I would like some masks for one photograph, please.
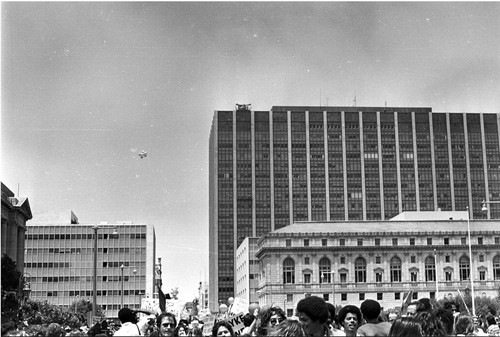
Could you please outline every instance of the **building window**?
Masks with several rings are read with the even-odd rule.
[[[341,246],[345,246],[345,239],[339,239],[339,245]]]
[[[319,261],[319,277],[320,283],[331,283],[331,262],[328,258],[324,257]]]
[[[449,245],[449,238],[444,238],[444,245]]]
[[[359,246],[363,246],[363,239],[358,239],[357,242],[358,247]]]
[[[308,257],[304,257],[304,263],[305,265],[309,265],[310,263],[310,258]]]
[[[329,294],[323,294],[323,298],[325,301],[329,301]]]
[[[311,283],[311,274],[307,273],[305,274],[304,275],[304,283],[308,284]]]
[[[327,239],[322,239],[322,246],[325,246],[323,247],[327,246]]]
[[[286,239],[285,244],[286,242],[286,247],[291,247],[291,239]]]
[[[445,261],[446,263],[450,263],[451,259],[452,258],[448,255],[445,256]]]
[[[432,238],[427,238],[427,245],[432,245]]]
[[[461,237],[461,245],[466,245],[466,237]]]
[[[483,237],[478,237],[477,241],[478,239],[478,245],[483,245]]]
[[[381,264],[381,257],[380,256],[376,256],[375,259],[376,264]]]
[[[346,259],[345,256],[341,256],[340,259],[340,264],[345,264],[346,263]]]
[[[469,280],[470,270],[469,258],[466,256],[462,256],[459,261],[459,267],[460,281],[464,281]]]
[[[304,239],[303,243],[304,241],[304,247],[308,247],[309,245],[309,239]]]
[[[417,282],[417,272],[411,272],[410,275],[411,282]]]
[[[493,276],[494,280],[500,280],[500,255],[498,255],[493,258]]]
[[[415,238],[410,238],[410,245],[415,245]]]
[[[295,264],[294,260],[290,258],[286,258],[283,263],[283,274],[284,284],[294,284],[295,282]]]
[[[484,281],[486,278],[486,271],[479,271],[479,279],[480,281]]]
[[[500,237],[495,237],[494,239],[495,245],[499,245],[500,243]]]
[[[383,293],[377,293],[377,300],[379,301],[383,300]]]
[[[412,263],[416,263],[416,256],[412,255],[410,258],[410,262]]]
[[[364,301],[365,299],[365,293],[359,293],[359,299],[360,301]]]
[[[289,294],[285,295],[287,296],[287,302],[292,303],[293,303],[293,294]]]
[[[398,257],[394,256],[390,261],[390,268],[391,282],[401,282],[401,273],[402,265],[401,261]]]
[[[375,246],[380,246],[380,241],[381,243],[380,239],[381,238],[375,238]]]
[[[401,298],[401,293],[399,292],[395,292],[394,295],[394,299],[396,300],[400,300]]]
[[[452,273],[450,271],[446,271],[445,274],[445,279],[448,283],[449,282],[452,280]]]
[[[363,257],[358,257],[355,261],[355,283],[365,283],[366,281],[366,261]]]
[[[484,256],[485,255],[481,254],[479,256],[479,262],[484,262]]]
[[[435,292],[431,291],[433,292],[430,292],[430,299],[435,299]]]
[[[392,244],[393,246],[397,246],[398,244],[398,238],[393,238],[392,240]]]
[[[435,260],[433,256],[428,256],[425,261],[425,274],[426,282],[436,281],[436,271]]]
[[[347,301],[347,294],[345,293],[341,293],[341,301]]]
[[[347,274],[345,273],[340,273],[340,283],[347,283]]]
[[[380,272],[376,272],[375,277],[376,275],[376,281],[377,283],[381,283],[382,281],[382,273]]]
[[[412,300],[413,298],[413,300],[417,300],[418,298],[418,292],[413,292]]]

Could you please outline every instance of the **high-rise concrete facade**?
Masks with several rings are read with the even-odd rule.
[[[267,111],[253,111],[250,105],[238,105],[233,111],[215,111],[210,137],[209,174],[210,204],[210,309],[217,310],[220,301],[225,301],[234,294],[234,253],[245,237],[256,237],[291,224],[295,221],[366,220],[387,220],[405,211],[456,211],[471,210],[471,218],[500,218],[500,204],[491,204],[488,213],[484,214],[476,207],[483,200],[500,200],[500,113],[436,113],[430,108],[356,107],[313,107],[279,106]]]

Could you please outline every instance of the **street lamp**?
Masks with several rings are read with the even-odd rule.
[[[335,290],[334,285],[335,287],[334,278],[334,271],[330,271],[328,272],[324,272],[323,274],[323,278],[324,282],[328,282],[327,274],[331,274],[332,292],[332,304],[335,305]]]
[[[125,307],[124,306],[124,271],[125,265],[123,264],[120,266],[121,270],[121,308]],[[135,268],[134,267],[133,272],[134,275],[137,274],[137,269]]]
[[[491,204],[500,204],[500,201],[487,201],[483,199],[482,204],[482,206],[481,211],[489,213],[487,215],[488,220],[490,217],[490,211],[488,205]]]
[[[467,217],[468,237],[469,250],[470,266],[470,278],[471,286],[472,306],[472,315],[475,316],[475,305],[474,300],[475,302],[474,282],[473,271],[474,271],[473,267],[472,250],[471,240],[470,221],[470,213],[468,205],[466,208],[467,210]]]
[[[115,226],[108,226],[92,225],[92,229],[94,230],[94,254],[93,259],[94,257],[93,264],[93,293],[92,316],[92,321],[96,315],[97,307],[97,260],[98,240],[98,230],[102,228],[114,229],[112,235],[117,237],[118,233]]]

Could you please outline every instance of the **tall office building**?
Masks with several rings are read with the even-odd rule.
[[[209,219],[210,253],[210,309],[216,310],[219,303],[234,295],[234,253],[245,237],[256,237],[299,221],[362,220],[387,220],[405,211],[462,211],[470,208],[472,218],[500,218],[500,204],[492,204],[487,214],[472,206],[482,202],[500,199],[500,113],[433,113],[431,108],[355,107],[313,107],[279,106],[267,111],[253,111],[250,105],[237,105],[233,111],[215,111],[210,137],[209,163],[210,215]]]
[[[29,225],[26,235],[25,270],[31,285],[31,299],[46,300],[50,303],[69,306],[77,300],[82,299],[93,301],[93,293],[94,257],[97,261],[96,268],[97,273],[96,288],[97,305],[102,307],[107,317],[117,319],[119,309],[123,306],[138,308],[143,297],[153,297],[155,290],[155,234],[153,225],[126,223],[79,224],[72,212],[72,222],[64,224],[54,222],[41,225]],[[97,254],[94,256],[95,232],[97,225]]]

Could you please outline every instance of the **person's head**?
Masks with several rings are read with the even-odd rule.
[[[417,301],[417,309],[416,307],[417,312],[421,312],[425,311],[429,312],[432,310],[432,306],[431,302],[429,298],[422,298]]]
[[[418,301],[414,301],[409,304],[407,308],[406,316],[413,317],[417,314],[417,311]]]
[[[191,320],[191,326],[193,329],[199,327],[200,324],[199,321],[198,317],[194,316],[193,316]]]
[[[184,324],[179,324],[175,329],[173,335],[175,337],[187,336],[189,331],[188,330],[187,326]]]
[[[393,322],[398,318],[398,315],[394,312],[390,312],[388,315],[388,322],[392,323]]]
[[[159,331],[160,336],[173,336],[174,331],[177,325],[177,322],[174,314],[170,313],[164,313],[160,315],[159,315],[157,319],[157,324]]]
[[[328,302],[326,302],[327,307],[328,311],[328,318],[327,323],[330,325],[335,325],[336,323],[336,310],[334,305]]]
[[[62,337],[66,334],[65,333],[62,327],[57,323],[50,323],[48,326],[46,336],[49,337]]]
[[[212,331],[212,337],[216,337],[227,336],[233,337],[234,333],[231,324],[226,321],[219,321],[214,324]]]
[[[328,319],[329,314],[328,307],[326,303],[322,298],[315,296],[308,296],[299,301],[296,308],[296,312],[307,315],[309,319],[313,322],[318,322],[322,324],[326,323]]]
[[[261,319],[260,325],[258,330],[260,335],[265,335],[267,334],[267,330],[268,328],[279,324],[283,321],[287,319],[286,315],[282,309],[278,307],[271,307],[266,310],[265,311],[262,316]]]
[[[250,313],[248,313],[244,315],[243,319],[243,323],[245,327],[249,327],[253,322],[256,319],[255,316]]]
[[[118,317],[123,325],[123,323],[125,323],[129,322],[133,323],[137,323],[137,313],[129,308],[122,308],[118,313]]]
[[[448,334],[441,320],[433,313],[426,311],[422,311],[417,314],[415,318],[420,323],[422,330],[424,336],[430,336],[434,337],[447,336]]]
[[[452,312],[443,308],[440,308],[433,311],[432,314],[436,316],[441,322],[445,330],[447,335],[452,335],[453,333],[454,317]]]
[[[486,316],[486,321],[488,326],[490,326],[496,324],[495,316],[490,313],[489,312]]]
[[[376,320],[379,316],[381,311],[381,307],[379,303],[377,301],[370,299],[366,299],[361,305],[360,309],[363,315],[367,321],[369,321]]]
[[[456,335],[460,334],[465,335],[472,334],[474,331],[474,323],[473,319],[470,315],[466,314],[461,314],[456,317],[454,327],[454,332]]]
[[[388,337],[423,337],[422,327],[418,321],[413,317],[402,317],[395,320],[392,324],[389,333]]]
[[[353,305],[347,305],[343,307],[339,310],[338,317],[340,324],[344,327],[344,331],[348,334],[352,334],[356,332],[359,325],[361,321],[362,316],[361,312],[359,308]]]
[[[295,320],[287,320],[280,323],[280,324],[269,329],[267,336],[286,337],[306,337],[307,335],[302,324]]]

